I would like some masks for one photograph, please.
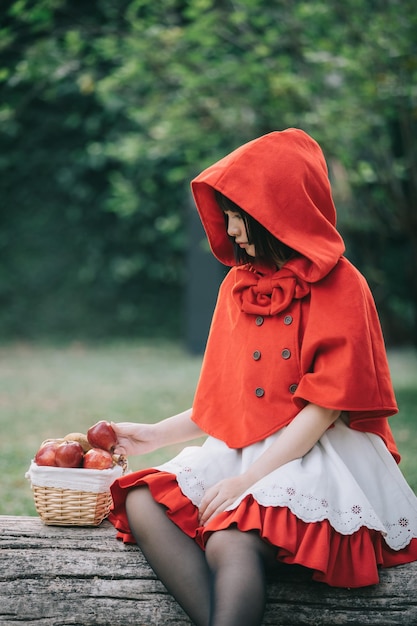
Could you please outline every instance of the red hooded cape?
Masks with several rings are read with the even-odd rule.
[[[280,132],[273,132],[245,144],[204,171],[191,182],[194,198],[213,253],[223,264],[232,266],[220,289],[193,406],[193,420],[207,433],[224,441],[232,448],[241,448],[263,439],[289,423],[308,402],[347,413],[350,427],[380,435],[397,461],[399,456],[387,419],[397,411],[382,334],[373,298],[363,276],[343,257],[344,243],[336,228],[336,215],[324,157],[318,144],[302,130],[290,129]],[[227,236],[223,214],[215,199],[214,190],[222,192],[270,231],[273,235],[299,253],[279,270],[253,265],[235,266],[232,241]]]

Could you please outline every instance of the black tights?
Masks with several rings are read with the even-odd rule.
[[[213,533],[208,540],[205,552],[167,517],[163,506],[155,502],[147,488],[141,487],[129,491],[126,502],[126,509],[131,530],[139,546],[158,577],[182,607],[196,626],[261,626],[266,598],[265,570],[266,564],[273,561],[275,550],[260,539],[256,533],[240,531],[234,528]]]

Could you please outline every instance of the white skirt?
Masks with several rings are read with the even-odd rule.
[[[342,535],[351,535],[363,527],[380,532],[389,548],[398,551],[408,545],[412,539],[417,537],[417,499],[382,440],[377,435],[356,431],[348,427],[343,418],[339,418],[304,457],[292,461],[265,476],[239,497],[227,510],[233,510],[250,494],[262,507],[287,507],[297,518],[307,523],[327,521],[336,532]],[[207,489],[222,479],[242,473],[281,435],[282,430],[262,441],[241,449],[231,449],[222,441],[209,437],[201,447],[191,446],[184,449],[178,456],[154,469],[174,474],[182,492],[197,508]]]

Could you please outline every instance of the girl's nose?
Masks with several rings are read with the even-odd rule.
[[[240,232],[239,226],[239,222],[235,219],[233,217],[228,219],[228,225],[227,232],[229,236],[234,237],[238,236]]]

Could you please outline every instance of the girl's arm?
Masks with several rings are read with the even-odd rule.
[[[308,404],[298,414],[277,439],[248,469],[244,474],[221,481],[207,491],[200,505],[200,524],[205,524],[213,517],[224,510],[230,505],[245,491],[253,484],[271,472],[294,459],[302,457],[311,449],[324,433],[340,415],[340,411],[328,409],[312,404]]]
[[[115,449],[115,453],[127,455],[127,456],[144,454],[165,446],[185,442],[206,435],[191,419],[192,409],[189,409],[183,412],[161,421],[155,424],[140,424],[129,422],[111,423],[118,439],[118,443]]]

